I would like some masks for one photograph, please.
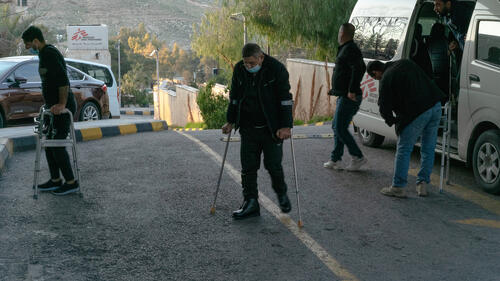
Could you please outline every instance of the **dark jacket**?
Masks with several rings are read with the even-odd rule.
[[[336,59],[334,72],[332,78],[332,89],[329,94],[337,96],[347,96],[348,92],[354,93],[357,95],[361,95],[360,83],[366,70],[366,66],[363,60],[362,53],[356,44],[352,40],[345,43],[338,48],[337,58]]]
[[[403,129],[420,115],[432,107],[444,97],[443,93],[421,68],[412,61],[404,59],[392,62],[386,63],[383,76],[380,82],[378,106],[382,117],[389,126],[395,124],[396,130],[396,134],[399,135]]]
[[[290,93],[289,74],[284,65],[270,56],[266,55],[259,74],[258,89],[258,97],[270,131],[274,137],[278,129],[285,128],[292,128],[293,124],[292,109],[293,105],[292,94]],[[242,61],[236,64],[234,68],[230,93],[230,101],[227,112],[227,122],[235,124],[237,129],[240,123],[241,107],[245,99],[245,93],[244,86],[251,82],[246,80],[248,80],[248,73]]]
[[[457,40],[460,48],[463,52],[465,41],[465,37],[472,15],[475,6],[471,6],[465,3],[454,1],[452,5],[451,13],[443,17],[444,22],[449,28],[452,33]]]

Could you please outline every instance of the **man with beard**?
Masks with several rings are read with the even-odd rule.
[[[469,24],[472,15],[473,9],[471,9],[465,4],[458,2],[454,0],[434,0],[434,11],[443,19],[443,23],[448,26],[450,30],[458,41],[460,49],[463,51],[465,42],[465,37]]]

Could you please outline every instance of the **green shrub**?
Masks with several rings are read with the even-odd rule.
[[[295,125],[293,126],[298,126],[303,125],[306,123],[302,120],[300,120],[296,119],[297,120],[294,120],[293,124]]]
[[[218,129],[222,127],[226,122],[226,113],[229,100],[223,96],[213,94],[212,89],[215,83],[214,81],[210,81],[205,87],[200,88],[197,98],[197,103],[199,107],[202,117],[208,129]]]
[[[204,128],[207,126],[202,122],[190,122],[186,124],[185,128]]]
[[[330,121],[334,118],[331,116],[314,116],[307,122],[310,124],[320,122],[322,122]]]

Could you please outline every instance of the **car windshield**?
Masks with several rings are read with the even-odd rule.
[[[16,62],[6,61],[0,61],[0,76],[4,75],[5,73],[6,72],[11,69],[15,64],[16,66]]]

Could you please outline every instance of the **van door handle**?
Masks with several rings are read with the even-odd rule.
[[[472,74],[470,74],[469,77],[470,81],[476,82],[480,82],[480,77],[476,75]]]

